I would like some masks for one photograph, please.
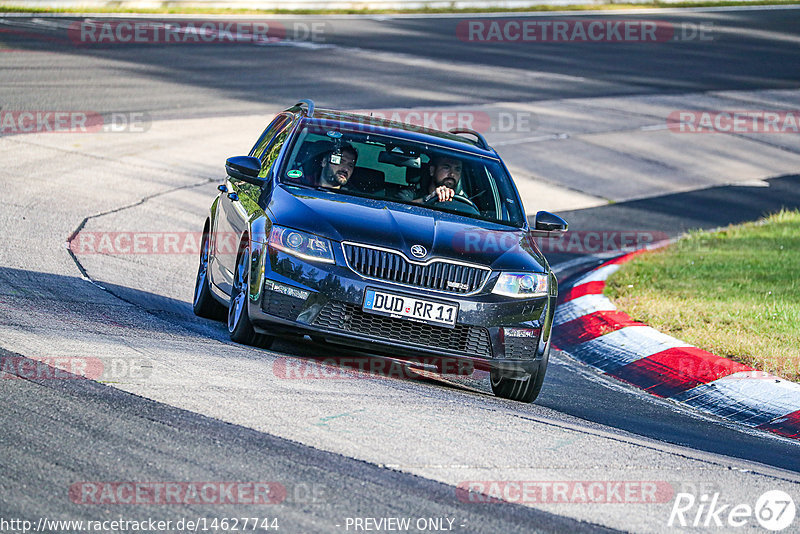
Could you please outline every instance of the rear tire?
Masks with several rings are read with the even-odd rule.
[[[535,374],[527,373],[514,378],[503,376],[502,370],[492,370],[490,376],[491,386],[494,394],[499,397],[520,402],[529,403],[535,401],[541,391],[548,363],[550,350],[549,340],[538,369]]]
[[[228,310],[228,328],[230,339],[235,342],[268,349],[274,341],[274,337],[258,333],[254,329],[249,317],[248,308],[249,280],[249,267],[250,249],[245,246],[238,257],[234,277],[234,283]]]
[[[225,315],[225,308],[213,296],[210,291],[208,273],[208,266],[210,246],[210,236],[207,232],[203,232],[201,250],[199,264],[194,293],[193,304],[193,311],[196,316],[212,319],[222,319]]]

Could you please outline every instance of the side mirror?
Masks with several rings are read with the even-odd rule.
[[[535,217],[535,222],[534,226],[535,230],[547,232],[555,232],[562,233],[567,231],[568,227],[568,223],[560,217],[552,213],[545,211],[538,211]]]
[[[263,186],[267,180],[258,176],[261,170],[261,164],[258,158],[247,156],[235,156],[227,159],[225,168],[228,176],[232,178],[240,180],[259,186]]]

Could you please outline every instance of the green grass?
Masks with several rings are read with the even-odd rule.
[[[800,382],[800,211],[782,211],[759,222],[730,227],[713,233],[694,232],[670,247],[641,255],[625,265],[608,280],[605,294],[634,319],[710,352]]]
[[[492,7],[480,8],[470,8],[428,7],[417,9],[398,10],[386,9],[300,9],[296,10],[280,9],[265,10],[253,9],[213,8],[171,6],[165,1],[165,7],[149,9],[138,9],[122,7],[96,7],[92,6],[55,8],[38,8],[0,5],[0,13],[121,13],[190,14],[238,15],[285,14],[297,15],[310,14],[320,15],[331,14],[378,14],[427,13],[431,14],[446,13],[477,13],[522,12],[575,11],[598,10],[645,9],[755,5],[793,5],[800,4],[800,0],[759,0],[742,2],[725,0],[715,1],[691,1],[668,3],[658,1],[642,3],[618,3],[610,0],[602,4],[580,4],[563,6],[539,5],[513,9]]]

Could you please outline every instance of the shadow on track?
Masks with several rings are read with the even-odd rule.
[[[2,472],[4,513],[36,522],[37,517],[68,519],[106,520],[119,514],[169,520],[223,517],[277,517],[282,532],[333,532],[349,517],[456,517],[459,532],[607,532],[611,530],[523,506],[504,503],[482,504],[470,501],[454,487],[363,462],[139,397],[89,380],[22,380],[0,380],[0,422],[4,428],[0,448],[6,461]],[[249,484],[254,482],[276,484],[286,490],[280,504],[203,504],[195,495],[195,501],[163,503],[149,501],[120,504],[113,493],[103,494],[103,505],[69,490],[82,481],[99,486],[113,481],[145,484],[163,481],[203,484],[202,481]],[[1,357],[20,357],[1,349]]]
[[[94,284],[80,278],[0,267],[0,324],[23,329],[60,329],[64,338],[79,338],[87,333],[104,335],[104,342],[110,344],[123,343],[126,336],[183,337],[202,342],[206,340],[235,345],[229,338],[225,323],[196,317],[187,302],[129,287],[105,283]],[[271,351],[240,345],[252,358],[260,354],[275,366],[277,356],[280,368],[292,378],[310,379],[345,373],[350,379],[354,376],[375,377],[432,384],[491,395],[486,378],[477,369],[473,378],[472,368],[457,367],[456,363],[445,358],[418,358],[421,365],[340,345],[313,341],[297,336],[276,339]],[[440,376],[430,367],[437,364],[458,372]]]
[[[59,17],[44,25],[34,17],[8,17],[0,25],[0,35],[7,50],[36,51],[54,55],[61,84],[83,87],[89,101],[77,95],[58,94],[63,109],[93,109],[101,112],[137,109],[170,113],[179,108],[184,117],[192,107],[195,114],[220,112],[231,105],[220,102],[224,99],[246,100],[253,109],[269,100],[278,105],[306,96],[333,107],[397,107],[571,98],[617,95],[793,88],[797,86],[796,69],[786,67],[800,62],[799,47],[786,45],[797,37],[797,10],[765,9],[746,12],[664,13],[656,10],[647,14],[646,20],[660,20],[679,31],[685,25],[711,28],[709,38],[672,39],[656,42],[634,39],[630,42],[495,42],[465,40],[458,29],[470,19],[486,18],[478,15],[420,18],[344,18],[316,17],[297,19],[302,25],[311,20],[323,21],[325,30],[318,44],[337,47],[328,49],[231,43],[189,44],[120,41],[104,45],[92,44],[92,39],[77,39],[67,29],[71,23],[80,24],[82,17]],[[19,67],[6,69],[13,90],[22,78],[28,88],[51,85],[47,68],[31,69],[28,58]],[[114,91],[86,93],[87,71],[93,83],[107,85],[109,73],[120,82]],[[642,15],[603,13],[591,18],[622,21],[639,19]],[[20,101],[12,91],[6,98],[14,105]],[[154,13],[147,19],[157,22],[164,18]],[[274,17],[264,14],[254,18],[269,21]],[[162,89],[141,91],[143,85]],[[283,17],[281,23],[288,27],[292,21]],[[74,98],[72,108],[63,99]],[[578,13],[559,18],[576,19]]]

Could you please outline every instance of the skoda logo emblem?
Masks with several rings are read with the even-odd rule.
[[[417,244],[418,245],[413,245],[410,250],[411,250],[412,255],[418,258],[422,258],[426,256],[427,252],[426,248],[424,246]]]

